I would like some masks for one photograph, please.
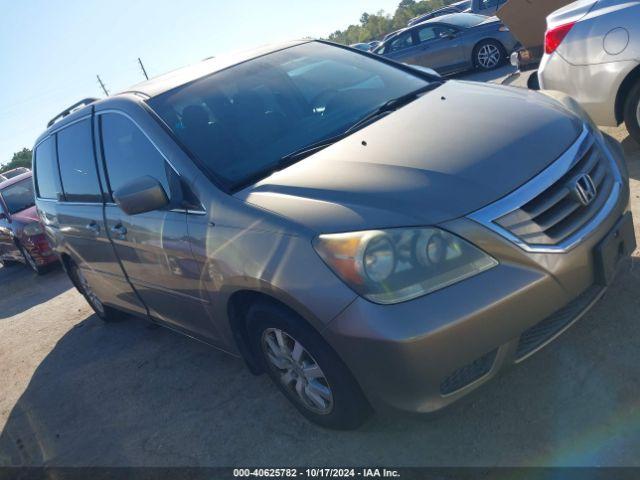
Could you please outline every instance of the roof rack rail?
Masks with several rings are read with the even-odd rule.
[[[99,100],[99,99],[94,97],[90,97],[81,100],[72,105],[57,115],[47,123],[47,128],[51,127],[53,124],[67,116],[77,109],[91,104]]]

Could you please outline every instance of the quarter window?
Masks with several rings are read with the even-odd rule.
[[[61,191],[55,148],[55,137],[49,137],[41,143],[35,150],[35,170],[37,191],[39,198],[48,199],[58,199]]]
[[[86,202],[101,202],[101,193],[95,165],[91,125],[90,120],[86,119],[65,128],[58,133],[58,154],[63,191],[67,201]]]
[[[151,176],[160,182],[168,196],[170,193],[166,162],[160,153],[145,135],[133,122],[123,115],[109,113],[101,116],[102,145],[111,192],[116,191],[130,181],[145,176]]]

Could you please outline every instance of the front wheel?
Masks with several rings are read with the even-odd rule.
[[[494,40],[487,40],[477,45],[474,50],[473,57],[474,64],[477,69],[486,71],[495,69],[503,63],[506,57],[506,54],[502,45],[498,42]]]
[[[124,314],[121,312],[105,305],[101,301],[92,289],[82,271],[74,262],[70,262],[69,269],[69,275],[79,291],[85,298],[96,314],[100,319],[106,322],[113,322],[121,320],[124,318]]]
[[[345,365],[322,337],[297,316],[284,308],[264,302],[251,306],[247,314],[247,320],[253,349],[259,356],[268,374],[279,389],[307,419],[323,427],[344,430],[355,429],[365,422],[372,411],[359,386]]]
[[[624,118],[625,124],[632,138],[640,145],[640,81],[638,81],[634,87],[630,91],[624,106]]]

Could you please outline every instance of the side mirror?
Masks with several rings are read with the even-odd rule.
[[[5,213],[1,211],[0,212],[0,220],[4,220],[8,218],[7,217]]]
[[[121,210],[128,215],[133,215],[158,210],[165,207],[169,202],[166,192],[158,180],[149,176],[145,176],[130,181],[113,193],[114,200]]]

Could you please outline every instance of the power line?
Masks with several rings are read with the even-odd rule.
[[[138,57],[138,61],[141,69],[147,81],[149,78],[146,71],[144,66],[140,58],[141,57]]]
[[[109,94],[104,84],[99,75],[96,75],[98,81],[101,87],[105,94],[105,96],[109,96]]]

